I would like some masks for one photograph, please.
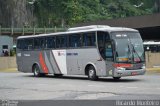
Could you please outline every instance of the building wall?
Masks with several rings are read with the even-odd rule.
[[[8,36],[0,36],[0,56],[3,56],[3,48],[2,50],[3,45],[8,45],[8,50],[14,49],[13,48],[13,38]]]
[[[153,53],[149,51],[150,52],[147,52],[145,53],[146,57],[146,67],[149,68],[160,68],[160,53],[159,52],[155,53]]]
[[[0,69],[14,68],[18,67],[17,66],[16,61],[16,57],[0,57]]]

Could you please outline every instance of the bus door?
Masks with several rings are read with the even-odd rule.
[[[113,47],[113,42],[111,41],[106,41],[105,46],[105,51],[106,65],[107,75],[109,75],[111,71],[111,75],[112,73],[113,68],[114,56],[113,49],[114,45]]]

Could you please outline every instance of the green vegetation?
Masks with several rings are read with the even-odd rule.
[[[84,22],[100,20],[105,19],[110,19],[121,18],[126,17],[143,15],[147,14],[151,14],[156,11],[155,3],[160,0],[35,0],[34,5],[33,3],[34,16],[36,16],[36,20],[38,24],[37,26],[42,27],[53,27],[55,26],[60,27],[58,26],[66,27],[71,26],[77,23]],[[29,0],[27,1],[31,1],[33,0]]]

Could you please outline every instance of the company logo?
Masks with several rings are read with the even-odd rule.
[[[65,56],[65,52],[63,51],[57,51],[59,57],[60,56]]]
[[[67,53],[67,56],[77,56],[79,54],[77,53]]]

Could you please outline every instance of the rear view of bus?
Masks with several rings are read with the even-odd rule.
[[[125,76],[130,76],[141,75],[145,74],[145,58],[142,39],[138,31],[133,29],[128,28],[114,27],[99,25],[91,25],[93,26],[88,26],[72,28],[68,29],[68,31],[48,34],[44,34],[32,36],[22,36],[17,38],[17,60],[18,70],[22,72],[33,72],[35,76],[39,76],[48,74],[61,75],[87,75],[90,80],[95,80],[99,77],[112,77],[117,80]]]

